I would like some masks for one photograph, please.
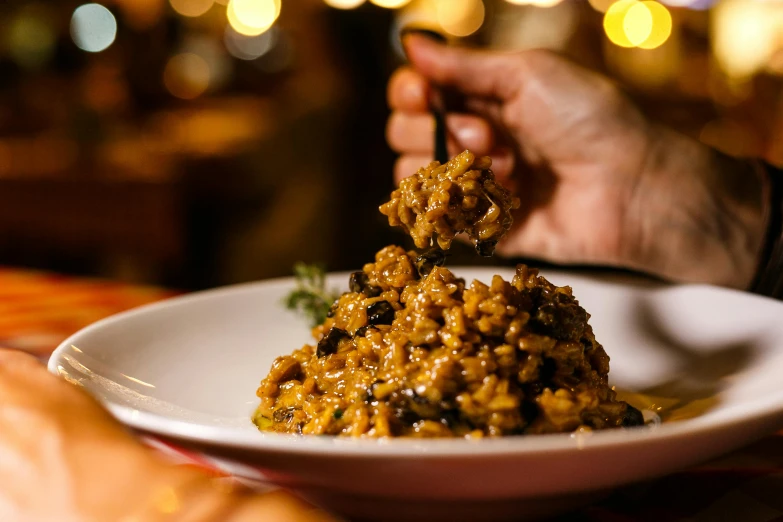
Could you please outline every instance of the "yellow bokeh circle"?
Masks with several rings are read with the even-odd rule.
[[[202,57],[192,53],[185,53],[174,56],[170,59],[165,67],[163,79],[165,87],[173,96],[186,100],[192,100],[204,93],[209,87],[211,74],[209,66]]]
[[[212,0],[170,0],[170,4],[177,13],[187,17],[197,17],[202,15],[209,11],[215,1]]]
[[[325,3],[331,7],[339,9],[353,9],[358,7],[363,4],[366,0],[325,0]]]
[[[643,42],[639,44],[639,47],[645,49],[653,49],[659,47],[667,41],[672,32],[672,18],[668,9],[656,1],[644,1],[643,3],[648,9],[652,18],[652,26],[651,31],[647,39]]]
[[[603,22],[605,33],[611,42],[621,47],[630,48],[654,49],[666,42],[672,33],[672,18],[668,10],[661,4],[653,0],[642,1],[638,0],[620,0],[613,3],[606,11]]]
[[[652,32],[653,20],[652,15],[648,7],[642,2],[636,2],[627,9],[623,18],[623,31],[627,40],[631,43],[633,47],[637,47],[648,39]]]
[[[394,9],[402,7],[410,2],[412,0],[369,0],[374,4],[381,7],[390,9]]]
[[[270,28],[278,18],[281,10],[281,0],[230,0],[227,9],[227,16],[229,23],[234,30],[239,33],[248,36],[256,36],[261,34]]]
[[[619,0],[610,6],[605,13],[603,23],[605,32],[610,41],[618,46],[630,48],[635,46],[626,36],[624,28],[624,20],[626,13],[633,5],[638,4],[638,0]]]
[[[454,36],[462,37],[467,36],[475,32],[482,26],[485,18],[485,7],[482,0],[440,0],[437,4],[437,20],[444,31]]]

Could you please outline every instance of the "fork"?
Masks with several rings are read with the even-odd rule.
[[[448,130],[446,124],[446,117],[447,109],[444,94],[440,87],[433,86],[430,93],[429,106],[434,118],[435,125],[434,142],[434,159],[444,165],[448,160],[447,142]],[[402,29],[400,33],[400,39],[409,34],[419,34],[435,40],[441,43],[447,43],[447,39],[441,34],[435,31],[429,29],[412,26],[407,26]]]

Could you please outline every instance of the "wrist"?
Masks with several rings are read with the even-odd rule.
[[[769,205],[769,210],[766,223],[763,245],[759,256],[756,275],[749,290],[762,295],[783,299],[783,170],[762,162],[758,162],[757,167],[766,182],[767,190],[766,199]]]
[[[769,191],[765,178],[752,162],[729,157],[671,130],[659,127],[651,127],[652,138],[644,171],[634,197],[635,219],[628,220],[632,227],[636,222],[636,241],[629,264],[635,267],[674,281],[713,284],[737,288],[747,288],[755,276],[767,222]]]

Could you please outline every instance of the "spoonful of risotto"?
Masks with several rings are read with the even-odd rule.
[[[412,238],[417,248],[423,249],[434,245],[446,251],[456,236],[465,233],[473,243],[479,255],[489,257],[493,255],[497,243],[507,234],[513,223],[512,210],[518,209],[521,202],[497,182],[491,170],[491,159],[487,157],[477,157],[467,149],[446,163],[432,162],[401,182],[399,187],[392,192],[390,200],[380,207],[380,212],[387,216],[390,226],[401,226]]]

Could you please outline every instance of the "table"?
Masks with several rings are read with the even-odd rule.
[[[686,521],[691,522],[783,522],[783,431],[712,462],[651,482],[620,489],[602,502],[558,519],[562,522]],[[137,306],[173,296],[178,292],[153,287],[135,286],[106,281],[74,278],[53,274],[0,267],[0,346],[23,350],[45,360],[58,343],[79,329],[101,318]],[[200,464],[187,461],[187,456],[179,454],[183,464]]]

